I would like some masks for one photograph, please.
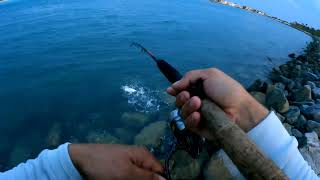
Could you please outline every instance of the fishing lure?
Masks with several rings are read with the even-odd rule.
[[[165,161],[165,175],[168,180],[171,180],[170,166],[169,163],[174,153],[179,150],[183,150],[187,152],[192,158],[196,158],[202,150],[205,143],[205,139],[201,137],[190,131],[185,128],[184,123],[180,115],[179,110],[171,111],[170,118],[170,126],[172,131],[175,138],[172,142],[171,147],[167,154]],[[162,74],[167,78],[170,83],[174,83],[182,78],[182,75],[172,66],[163,59],[159,59],[151,52],[138,43],[132,43],[132,45],[138,48],[152,58],[157,65]],[[191,96],[195,96],[196,95],[204,99],[205,93],[203,92],[202,81],[198,81],[189,88],[188,90]]]

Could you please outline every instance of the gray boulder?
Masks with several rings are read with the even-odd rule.
[[[114,130],[114,134],[122,141],[126,143],[132,143],[133,138],[135,134],[131,129],[127,128],[115,128]]]
[[[303,78],[307,81],[315,81],[319,80],[319,77],[315,74],[310,72],[306,72],[303,74]]]
[[[297,138],[302,138],[303,136],[303,134],[298,130],[294,128],[291,130],[293,136],[295,136]]]
[[[281,122],[284,122],[286,118],[279,113],[276,112],[276,116],[280,119]]]
[[[319,99],[320,97],[320,88],[313,88],[312,90],[312,94],[314,99]]]
[[[292,125],[296,123],[299,117],[300,113],[300,109],[298,107],[294,106],[290,106],[288,112],[284,114],[284,117],[286,117],[286,121],[290,124]]]
[[[261,104],[265,106],[265,102],[266,96],[264,93],[256,91],[250,92],[250,94]]]
[[[286,77],[281,75],[279,78],[280,81],[287,86],[288,89],[291,90],[296,86],[296,83],[292,80],[288,78],[286,78]]]
[[[134,140],[134,144],[138,145],[153,146],[157,146],[160,141],[161,137],[162,137],[167,133],[165,132],[169,129],[168,126],[167,122],[163,121],[159,121],[150,124],[142,129],[139,134],[135,136]]]
[[[266,104],[268,108],[272,108],[277,111],[281,113],[284,113],[288,111],[289,109],[289,103],[285,95],[281,89],[277,88],[272,88],[268,90],[266,97]]]
[[[49,131],[48,135],[46,139],[46,142],[47,146],[58,146],[61,142],[62,131],[61,124],[57,122],[56,124],[55,122]]]
[[[295,123],[293,124],[294,126],[295,127],[300,129],[304,127],[304,126],[307,122],[306,118],[301,114],[300,115]]]
[[[294,100],[299,102],[310,101],[312,100],[311,93],[311,87],[308,85],[303,86],[301,89],[300,89],[294,92]]]
[[[209,162],[206,167],[205,167],[203,172],[205,180],[213,180],[217,179],[232,180],[243,180],[245,179],[237,168],[233,163],[231,160],[223,150],[219,150],[219,151],[212,155]]]
[[[177,151],[172,158],[172,160],[174,164],[171,170],[171,175],[172,179],[196,179],[200,176],[204,162],[209,158],[207,153],[201,153],[199,157],[197,159],[193,159],[187,152],[183,151]]]
[[[316,121],[320,121],[320,104],[314,104],[316,105],[306,107],[306,108],[302,110],[302,112],[306,117],[307,119],[311,119]]]
[[[304,158],[315,172],[315,173],[319,175],[320,173],[320,146],[318,137],[317,133],[313,132],[309,133],[306,133],[305,135],[307,139],[307,145],[304,147],[300,149],[299,149],[301,153]]]
[[[280,82],[278,82],[274,84],[275,87],[281,89],[281,90],[285,90],[285,85],[282,83]]]
[[[150,121],[150,119],[146,114],[137,112],[126,112],[124,113],[123,113],[120,119],[121,123],[125,125],[125,126],[137,128],[141,128],[145,125]]]
[[[291,125],[287,123],[283,123],[283,125],[289,134],[292,135],[292,126]]]
[[[315,83],[311,81],[307,81],[306,84],[307,86],[308,84],[311,88],[312,89],[317,88]]]
[[[93,130],[89,132],[86,137],[86,141],[89,143],[93,143],[110,144],[120,144],[121,142],[120,140],[112,135],[105,131],[95,131]]]
[[[308,120],[310,121],[307,121],[306,127],[307,131],[311,132],[312,131],[316,132],[319,136],[320,132],[320,123],[317,122],[312,120]]]

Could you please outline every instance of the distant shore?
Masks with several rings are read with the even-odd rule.
[[[272,19],[286,25],[291,27],[304,33],[312,37],[319,39],[320,35],[320,30],[317,30],[313,28],[311,28],[303,24],[302,24],[295,22],[290,22],[280,19],[277,17],[269,15],[266,13],[262,11],[246,6],[242,6],[238,4],[231,2],[223,0],[210,0],[211,2],[216,3],[222,4],[228,6],[229,6],[240,9],[250,12],[258,14]]]

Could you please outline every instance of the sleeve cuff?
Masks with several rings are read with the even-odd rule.
[[[248,133],[249,138],[271,159],[282,169],[283,169],[285,165],[288,161],[290,157],[286,155],[293,153],[291,151],[297,148],[298,144],[296,139],[290,136],[274,112],[271,112],[263,121],[250,131]]]
[[[71,143],[66,143],[64,144],[59,146],[58,151],[58,156],[60,163],[62,167],[66,173],[70,178],[70,179],[77,180],[82,180],[82,178],[80,174],[76,168],[75,168],[69,155],[69,152],[68,147],[70,144]]]

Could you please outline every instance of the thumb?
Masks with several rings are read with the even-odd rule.
[[[165,178],[164,178],[158,174],[155,173],[151,171],[137,167],[138,166],[133,166],[134,168],[132,170],[132,179],[136,179],[151,180],[165,180]]]

